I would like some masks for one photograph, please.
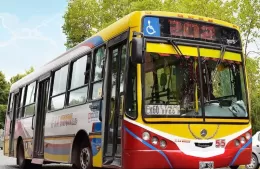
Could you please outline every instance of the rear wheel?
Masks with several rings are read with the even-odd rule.
[[[246,169],[258,169],[259,167],[259,163],[258,159],[255,154],[252,154],[251,161],[251,163],[247,165],[245,165]]]
[[[42,166],[40,165],[33,164],[32,165],[31,160],[25,159],[23,141],[20,141],[17,148],[17,165],[18,165],[20,169],[31,169],[29,168],[37,169],[41,169]]]

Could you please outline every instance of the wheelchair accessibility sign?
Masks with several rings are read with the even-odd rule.
[[[145,36],[160,36],[160,29],[159,18],[151,17],[146,17],[144,18],[143,31]]]

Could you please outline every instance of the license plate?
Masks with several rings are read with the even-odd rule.
[[[203,161],[199,163],[199,169],[214,169],[214,162],[212,161]]]

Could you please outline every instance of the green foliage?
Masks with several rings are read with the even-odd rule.
[[[33,72],[34,70],[34,69],[32,66],[30,69],[25,71],[26,72],[22,74],[18,74],[14,76],[10,79],[10,83],[13,84],[27,75]]]

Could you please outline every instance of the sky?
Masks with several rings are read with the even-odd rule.
[[[67,7],[67,0],[45,0],[43,1],[27,0],[22,1],[18,0],[0,0],[0,69],[5,75],[8,80],[13,76],[19,73],[23,73],[32,66],[36,69],[38,69],[46,63],[66,51],[64,44],[66,41],[66,37],[62,30],[62,26],[64,22],[63,16]]]

